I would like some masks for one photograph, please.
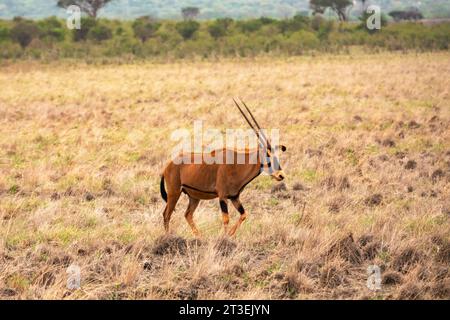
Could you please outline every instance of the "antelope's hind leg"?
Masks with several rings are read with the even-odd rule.
[[[240,215],[239,219],[229,232],[230,237],[231,236],[234,236],[237,230],[244,221],[246,220],[247,214],[242,204],[238,198],[234,199],[232,199],[232,202],[237,211],[241,214]]]
[[[180,192],[173,194],[169,194],[168,197],[167,204],[164,210],[163,215],[164,221],[164,225],[166,233],[169,233],[169,228],[171,216],[181,195],[181,192]]]
[[[192,230],[192,231],[196,237],[201,237],[201,235],[197,228],[193,219],[193,215],[199,204],[200,200],[189,197],[189,204],[187,209],[185,213],[185,217]]]
[[[224,226],[224,232],[226,235],[228,231],[229,219],[229,215],[228,208],[227,199],[220,199],[220,204],[222,215],[223,222]]]

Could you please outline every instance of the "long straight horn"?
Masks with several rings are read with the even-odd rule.
[[[241,108],[234,98],[233,99],[233,100],[240,112],[245,119],[249,125],[253,130],[257,136],[258,140],[262,143],[264,144],[265,142],[263,138],[261,137],[260,132],[256,129],[247,116]]]
[[[253,125],[248,118],[239,105],[233,97],[233,100],[240,112],[245,119],[249,125],[254,131],[259,138],[259,134],[255,127]]]
[[[246,109],[250,115],[253,120],[255,124],[258,129],[258,131],[262,136],[267,144],[268,149],[271,150],[271,145],[269,139],[266,137],[259,124],[246,104],[242,99],[240,99]]]

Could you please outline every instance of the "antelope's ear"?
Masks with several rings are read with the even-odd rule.
[[[285,152],[287,150],[286,146],[282,145],[281,144],[280,148],[282,152]]]

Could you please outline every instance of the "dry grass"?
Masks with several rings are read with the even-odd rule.
[[[206,298],[355,299],[450,299],[450,224],[450,54],[394,54],[259,60],[94,66],[69,64],[14,64],[0,68],[0,298],[67,299]],[[158,191],[159,174],[174,144],[168,137],[174,129],[192,126],[193,120],[204,119],[207,127],[244,127],[230,100],[235,94],[244,97],[256,110],[256,115],[265,126],[282,129],[282,141],[289,149],[283,160],[288,175],[287,190],[271,191],[274,182],[262,176],[250,184],[241,198],[250,216],[234,240],[221,239],[221,218],[217,201],[203,202],[194,216],[205,238],[195,242],[183,215],[187,200],[182,199],[171,223],[178,236],[163,237],[162,214],[163,204]],[[374,293],[366,288],[367,266],[377,264],[383,272],[382,290]],[[73,262],[82,268],[82,288],[74,291],[66,289],[67,267]]]

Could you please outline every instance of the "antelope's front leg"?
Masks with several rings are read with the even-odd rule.
[[[222,215],[223,222],[224,226],[224,231],[226,235],[228,231],[229,219],[228,206],[227,201],[226,199],[220,199],[220,204]]]
[[[240,217],[236,224],[233,226],[229,233],[230,236],[234,236],[237,230],[240,226],[246,219],[247,215],[246,212],[239,199],[232,199],[232,202],[237,211],[240,213]]]

